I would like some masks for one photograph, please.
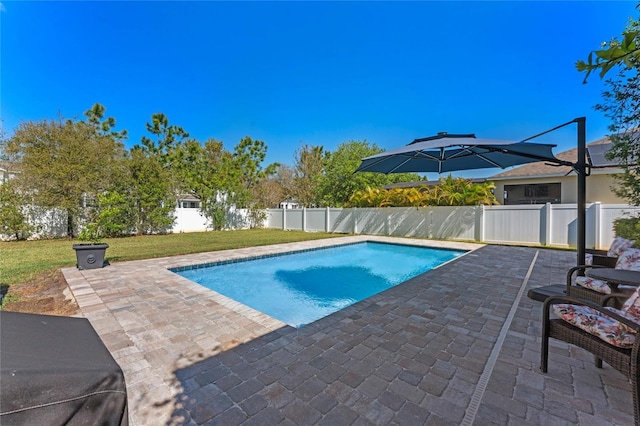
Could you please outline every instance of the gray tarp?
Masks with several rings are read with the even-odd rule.
[[[123,373],[87,319],[0,311],[0,425],[87,425],[91,424],[110,425],[128,425],[127,395]]]

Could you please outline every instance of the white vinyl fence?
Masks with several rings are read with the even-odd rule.
[[[174,214],[175,220],[174,224],[171,230],[172,233],[193,232],[203,232],[212,228],[211,223],[204,215],[199,208],[177,208]],[[243,209],[231,208],[226,214],[226,220],[225,229],[246,229],[250,227],[249,209]]]
[[[505,243],[575,247],[577,240],[577,209],[575,204],[545,204],[536,205],[405,208],[368,208],[268,209],[265,226],[269,228],[350,234],[381,235],[473,241],[491,243]],[[615,205],[595,203],[587,205],[586,218],[586,247],[591,248],[608,248],[614,237],[613,222],[616,218],[640,214],[640,208],[626,205]],[[31,220],[40,231],[34,238],[47,238],[64,236],[66,232],[66,216],[60,211],[43,211],[35,211],[37,218]],[[210,229],[208,221],[197,208],[177,208],[175,214],[176,220],[171,232],[200,232]],[[248,210],[234,209],[227,214],[226,229],[247,229],[250,225]],[[0,236],[0,240],[13,238],[11,236]]]
[[[61,209],[43,209],[29,206],[27,210],[29,223],[34,227],[34,231],[30,239],[61,238],[67,236],[67,220],[66,211]],[[199,208],[187,208],[177,207],[174,213],[175,223],[169,231],[173,233],[194,232],[203,232],[211,229],[211,223],[201,212]],[[231,208],[226,214],[226,220],[225,229],[248,229],[251,225],[251,218],[248,209],[241,209]],[[15,235],[0,234],[0,241],[14,239]]]
[[[536,205],[450,207],[402,208],[367,208],[269,209],[266,226],[279,229],[396,236],[473,241],[491,243],[507,243],[575,247],[577,242],[577,204],[542,204]],[[586,219],[586,244],[588,248],[608,248],[614,238],[613,223],[615,218],[639,215],[640,208],[623,205],[604,205],[600,203],[587,204]]]

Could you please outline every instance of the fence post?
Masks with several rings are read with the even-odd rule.
[[[357,208],[354,208],[353,211],[354,224],[353,233],[357,235],[358,233],[358,227],[357,212]]]
[[[302,231],[305,232],[306,232],[306,221],[307,223],[306,216],[306,207],[303,207],[302,210]]]
[[[601,249],[602,244],[601,227],[602,229],[601,216],[601,202],[596,202],[592,205],[594,210],[594,249]]]
[[[389,212],[386,216],[385,221],[385,226],[384,235],[389,236],[390,236],[390,222],[391,220]]]
[[[480,205],[476,210],[475,230],[474,235],[475,240],[479,242],[483,242],[485,237],[484,232],[485,225],[484,227],[485,205]]]
[[[284,230],[286,230],[286,207],[283,208],[283,212],[282,223],[283,223],[282,228]]]
[[[543,241],[541,241],[542,245],[550,245],[552,240],[552,207],[551,203],[547,202],[544,208],[544,225],[543,230],[544,234],[543,237]]]
[[[330,231],[330,208],[328,207],[326,207],[325,214],[325,232],[329,233]]]

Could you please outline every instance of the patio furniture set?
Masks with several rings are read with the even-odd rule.
[[[544,288],[532,289],[528,295],[535,300],[543,301],[542,322],[541,371],[547,373],[549,358],[549,339],[553,338],[582,348],[594,354],[596,368],[601,368],[604,362],[625,375],[631,383],[635,424],[640,426],[640,338],[636,338],[640,330],[640,250],[632,247],[634,242],[617,237],[608,252],[592,251],[587,258],[589,265],[579,265],[568,270],[565,286],[551,286]]]

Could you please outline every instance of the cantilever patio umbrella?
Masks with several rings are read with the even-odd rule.
[[[533,162],[541,161],[560,162],[552,153],[552,149],[555,145],[508,141],[491,139],[477,139],[474,134],[449,134],[444,131],[435,136],[418,139],[403,147],[388,151],[362,159],[362,163],[355,172],[403,173],[408,172],[435,172],[440,173],[453,171],[488,168],[503,168]]]
[[[407,172],[445,172],[489,168],[502,168],[534,162],[543,161],[558,165],[571,166],[578,173],[578,191],[577,234],[578,264],[584,264],[585,259],[586,207],[586,177],[590,165],[586,163],[586,148],[585,137],[586,117],[581,117],[518,142],[490,139],[478,139],[472,134],[459,135],[442,132],[435,136],[417,139],[405,146],[368,157],[363,159],[356,172],[402,173]],[[573,123],[578,124],[578,161],[574,163],[557,159],[551,151],[555,145],[526,142],[537,137]]]

